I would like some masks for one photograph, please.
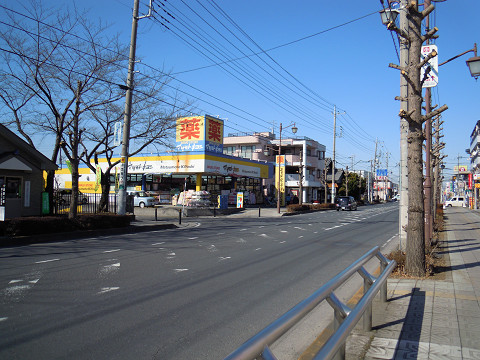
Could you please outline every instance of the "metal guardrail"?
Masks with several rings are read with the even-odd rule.
[[[348,336],[363,315],[364,316],[363,327],[365,331],[370,331],[372,327],[372,301],[379,290],[382,301],[387,302],[387,290],[386,281],[396,264],[395,260],[389,260],[383,257],[378,246],[372,249],[357,260],[347,268],[338,274],[310,296],[299,303],[286,313],[251,338],[225,358],[225,360],[250,360],[260,358],[267,360],[277,360],[269,347],[285,333],[322,302],[326,300],[334,310],[334,332],[314,358],[315,360],[326,359],[345,359],[345,343]],[[352,310],[338,298],[334,291],[356,273],[360,274],[364,280],[364,295]],[[375,257],[380,261],[380,274],[376,278],[365,269],[364,265]]]

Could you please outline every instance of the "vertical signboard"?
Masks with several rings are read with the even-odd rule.
[[[223,133],[224,129],[223,120],[206,115],[205,118],[205,151],[218,154],[223,154]]]
[[[434,87],[438,85],[438,55],[430,59],[421,69],[421,73],[420,78],[421,80],[425,79],[422,85],[423,88]],[[438,54],[438,50],[436,45],[426,45],[421,47],[421,61],[427,57],[431,53],[434,51]]]
[[[235,207],[239,208],[243,208],[244,206],[243,207],[244,200],[244,196],[243,192],[238,192],[237,195],[237,206]]]
[[[280,198],[280,204],[281,206],[285,206],[285,155],[277,155],[276,158],[276,183],[275,181],[276,186],[277,196],[281,197]]]
[[[180,118],[176,120],[176,147],[177,151],[184,152],[191,151],[203,152],[205,149],[205,125],[204,116],[193,116],[187,117]]]

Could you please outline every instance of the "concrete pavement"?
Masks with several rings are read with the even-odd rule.
[[[388,303],[381,303],[377,297],[373,306],[373,331],[366,334],[357,329],[347,342],[347,359],[480,359],[480,213],[465,208],[453,207],[445,210],[446,224],[446,241],[441,246],[440,253],[447,257],[450,265],[445,267],[443,280],[388,279]],[[358,342],[365,344],[367,338],[367,345],[363,347],[363,351],[359,351]]]

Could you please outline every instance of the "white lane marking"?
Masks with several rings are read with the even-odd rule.
[[[103,266],[101,270],[99,271],[103,274],[109,274],[115,272],[117,272],[120,267],[120,263],[113,263],[115,264],[111,264]]]
[[[304,230],[306,230],[300,227],[294,227],[294,229]]]
[[[288,233],[288,231],[284,230],[279,231],[283,233]]]
[[[119,289],[119,287],[102,287],[100,291],[96,293],[99,294],[103,294],[109,292],[114,291]]]
[[[268,235],[263,233],[264,234],[260,234],[257,236],[266,237],[268,238],[269,236]]]
[[[32,284],[36,284],[40,279],[35,279],[33,280],[27,281]]]
[[[241,229],[238,231],[245,231],[249,229],[243,228],[245,229]]]
[[[280,244],[286,243],[286,241],[281,241]]]
[[[183,271],[187,271],[190,269],[174,269],[172,270],[176,273],[185,272]]]
[[[219,261],[223,261],[229,259],[230,259],[232,258],[228,256],[226,257],[219,257]]]
[[[398,233],[396,234],[390,238],[384,243],[382,247],[385,247],[387,244],[398,236]]]
[[[55,258],[57,259],[52,259],[40,261],[35,262],[35,264],[47,263],[50,262],[58,261],[61,259]]]
[[[8,296],[17,296],[21,295],[32,287],[31,285],[27,284],[25,285],[17,285],[11,286],[3,290],[3,293]]]
[[[338,225],[333,227],[325,229],[324,230],[326,231],[341,227],[343,225]]]
[[[7,317],[0,317],[0,322],[5,321],[9,318]]]
[[[114,250],[108,250],[102,252],[104,253],[111,253],[120,251],[122,249],[112,249]]]
[[[264,225],[260,226],[258,227],[261,228],[265,227],[265,225]]]
[[[175,252],[170,252],[172,253],[168,253],[167,256],[175,256],[176,255]]]
[[[256,251],[261,250],[261,248],[257,248],[257,249],[254,250]]]
[[[315,231],[314,234],[317,234],[318,232],[319,231]]]
[[[12,280],[8,283],[11,284],[21,282],[24,280],[13,279],[15,280]]]
[[[166,242],[159,242],[157,243],[153,243],[152,246],[155,246],[164,244]]]
[[[224,232],[220,232],[222,233],[218,233],[217,235],[224,235],[226,233]]]
[[[197,237],[191,237],[187,239],[192,240],[199,238]]]
[[[246,243],[247,241],[242,238],[241,238],[235,242],[242,243]]]
[[[297,238],[303,238],[305,236],[302,235]]]

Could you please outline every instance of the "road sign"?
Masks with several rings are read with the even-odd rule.
[[[431,59],[421,68],[421,72],[420,79],[423,80],[426,72],[430,67],[430,69],[422,86],[424,88],[430,87],[434,87],[438,85],[438,55]],[[421,61],[423,61],[430,53],[434,51],[438,54],[438,50],[436,45],[426,45],[422,46],[421,53]]]

